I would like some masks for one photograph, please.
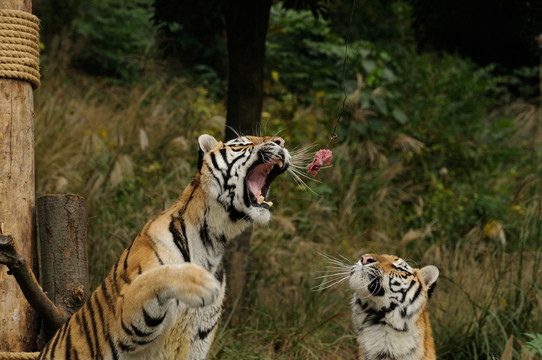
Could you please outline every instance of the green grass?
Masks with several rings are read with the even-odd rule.
[[[462,144],[460,139],[445,133],[445,140],[454,143],[466,160],[465,167],[444,163],[455,155],[438,148],[442,137],[439,122],[420,130],[431,146],[420,147],[413,135],[405,137],[405,128],[388,127],[367,135],[359,124],[389,119],[373,115],[358,102],[348,104],[351,117],[341,123],[341,139],[333,146],[334,166],[321,171],[318,181],[306,180],[313,192],[304,190],[285,174],[272,188],[273,218],[269,225],[255,228],[251,246],[251,273],[243,297],[241,322],[233,326],[226,312],[209,357],[213,359],[355,359],[357,347],[350,322],[350,292],[344,284],[322,291],[314,291],[327,264],[322,253],[356,259],[365,252],[395,253],[421,265],[436,264],[442,275],[429,307],[439,359],[476,359],[501,358],[509,338],[511,356],[518,359],[532,338],[524,334],[540,334],[542,327],[542,252],[540,248],[540,202],[539,167],[535,151],[541,148],[532,124],[520,116],[519,105],[512,109],[502,130],[486,131],[496,124],[489,116],[489,108],[476,108],[474,112],[488,111],[476,126],[486,132],[477,145]],[[77,193],[87,198],[89,265],[92,287],[97,286],[119,255],[152,216],[172,203],[194,174],[197,158],[196,138],[205,131],[222,138],[225,113],[224,104],[210,99],[204,88],[193,88],[183,79],[146,79],[127,88],[65,70],[65,58],[48,59],[43,74],[43,84],[36,95],[36,163],[37,193]],[[321,103],[303,108],[287,96],[282,101],[270,100],[266,103],[262,126],[268,134],[280,133],[290,149],[327,142],[338,105]],[[421,114],[445,114],[447,101],[444,93],[437,104],[413,96],[408,106],[428,106],[415,110]],[[446,180],[438,173],[443,165],[450,166]],[[521,149],[509,159],[503,149]],[[503,242],[497,224],[501,225],[507,243]],[[439,83],[443,92],[450,85]]]

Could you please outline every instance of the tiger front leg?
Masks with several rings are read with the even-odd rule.
[[[135,278],[119,299],[119,304],[121,326],[124,334],[123,338],[129,342],[128,347],[134,350],[137,346],[149,343],[159,337],[165,327],[171,307],[170,300],[174,299],[185,303],[191,307],[200,307],[214,303],[220,294],[221,285],[212,274],[200,267],[191,263],[176,265],[164,265],[147,271]]]

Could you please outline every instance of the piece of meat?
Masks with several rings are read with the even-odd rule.
[[[307,167],[308,171],[312,176],[316,176],[320,170],[322,166],[326,166],[331,164],[332,158],[332,151],[327,149],[322,149],[318,151],[317,151],[312,162]]]

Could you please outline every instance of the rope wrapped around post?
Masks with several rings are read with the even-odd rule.
[[[39,352],[0,352],[0,360],[34,360],[38,358],[39,354]]]
[[[39,61],[39,19],[35,16],[29,13],[22,11],[4,9],[0,9],[0,77],[23,80],[29,82],[35,90],[40,84]]]

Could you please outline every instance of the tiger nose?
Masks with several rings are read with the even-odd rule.
[[[273,142],[282,147],[284,147],[285,141],[280,137],[275,137],[274,139],[273,137]]]
[[[362,264],[365,264],[363,265],[370,263],[372,263],[376,261],[372,256],[368,255],[363,255],[362,258]]]

